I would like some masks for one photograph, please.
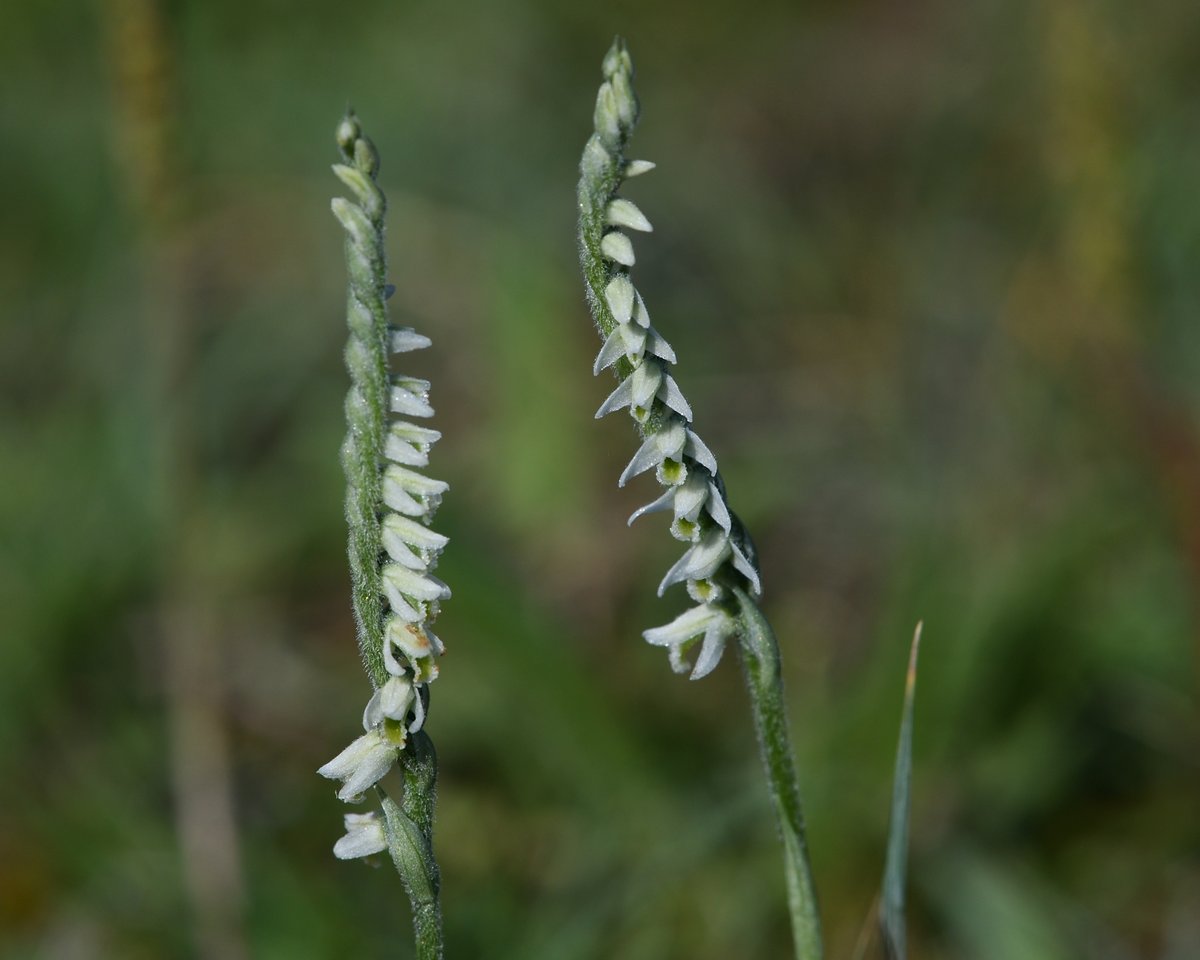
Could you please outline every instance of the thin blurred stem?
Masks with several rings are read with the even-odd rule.
[[[774,632],[753,599],[741,587],[734,587],[739,606],[739,648],[761,754],[784,851],[784,865],[796,960],[819,960],[823,954],[819,915],[813,878],[809,862],[803,814],[786,713],[779,649]]]
[[[185,182],[178,169],[173,126],[177,114],[172,50],[161,0],[107,0],[103,8],[113,86],[113,135],[124,188],[140,241],[141,292],[145,314],[146,386],[150,452],[146,484],[159,533],[159,614],[157,621],[163,657],[163,679],[176,832],[180,847],[184,890],[192,918],[197,955],[204,960],[236,960],[248,956],[242,915],[244,887],[234,797],[230,741],[225,712],[226,646],[209,588],[196,586],[207,582],[203,525],[192,521],[200,473],[194,448],[194,425],[183,395],[192,362],[189,315],[184,288],[187,245],[179,225]]]

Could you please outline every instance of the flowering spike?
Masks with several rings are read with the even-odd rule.
[[[376,813],[347,815],[346,834],[335,843],[334,852],[341,860],[369,856],[389,847],[411,893],[414,877],[436,874],[430,843],[432,816],[432,753],[425,734],[410,738],[426,721],[428,685],[438,674],[436,659],[445,648],[428,627],[450,589],[430,572],[448,539],[426,527],[449,485],[421,474],[439,431],[388,416],[389,412],[411,418],[432,417],[428,382],[414,377],[390,376],[388,352],[403,354],[430,346],[430,339],[407,327],[389,325],[386,302],[394,288],[385,282],[384,223],[387,202],[377,183],[379,156],[352,113],[337,126],[337,141],[344,160],[333,169],[352,197],[334,199],[330,206],[346,232],[348,346],[344,352],[351,383],[345,406],[349,429],[341,452],[347,480],[346,510],[354,608],[359,646],[374,690],[363,712],[364,733],[318,771],[321,775],[341,782],[337,797],[356,803],[398,763],[405,771],[405,810],[423,810],[418,827],[419,847],[411,836],[402,840]],[[432,904],[413,902],[419,940],[425,927],[440,941],[440,922],[435,894]]]
[[[677,363],[676,352],[652,325],[648,310],[628,271],[636,263],[627,230],[652,232],[652,224],[639,207],[619,193],[625,180],[655,168],[651,162],[625,159],[624,151],[638,119],[638,104],[632,85],[633,69],[627,46],[618,39],[604,59],[593,134],[581,158],[579,192],[581,262],[590,306],[604,343],[592,368],[594,373],[613,367],[620,382],[597,411],[597,418],[627,407],[644,440],[617,481],[622,485],[653,468],[664,493],[629,516],[629,524],[645,514],[670,510],[672,535],[690,545],[664,578],[659,593],[675,582],[687,582],[688,592],[701,603],[689,615],[701,626],[686,636],[663,644],[670,647],[672,667],[686,672],[686,645],[704,638],[692,677],[701,678],[716,666],[733,625],[726,606],[731,603],[729,587],[745,583],[756,595],[761,589],[756,565],[733,540],[742,532],[728,508],[718,476],[717,458],[691,427],[694,411],[666,365]],[[660,630],[647,632],[646,639],[657,644],[664,635]]]

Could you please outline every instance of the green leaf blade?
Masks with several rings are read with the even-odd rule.
[[[911,796],[913,721],[918,658],[923,623],[917,623],[910,651],[895,768],[887,850],[879,912],[879,922],[885,956],[890,960],[906,960],[907,948],[905,902]]]

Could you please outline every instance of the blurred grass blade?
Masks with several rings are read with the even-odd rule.
[[[915,629],[910,652],[895,769],[888,843],[879,916],[879,920],[885,955],[889,960],[906,960],[905,886],[907,866],[912,759],[912,734],[917,664],[923,621]]]

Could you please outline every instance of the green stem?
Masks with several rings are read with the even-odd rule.
[[[762,759],[784,849],[784,865],[796,960],[819,960],[823,953],[819,916],[813,879],[808,857],[804,821],[786,713],[778,643],[772,629],[753,599],[741,587],[733,587],[739,606],[739,648]]]
[[[442,960],[444,948],[440,899],[440,874],[432,849],[433,816],[436,794],[436,755],[431,739],[422,731],[410,737],[403,759],[404,793],[400,806],[380,789],[390,853],[410,900],[412,909],[417,960]]]

